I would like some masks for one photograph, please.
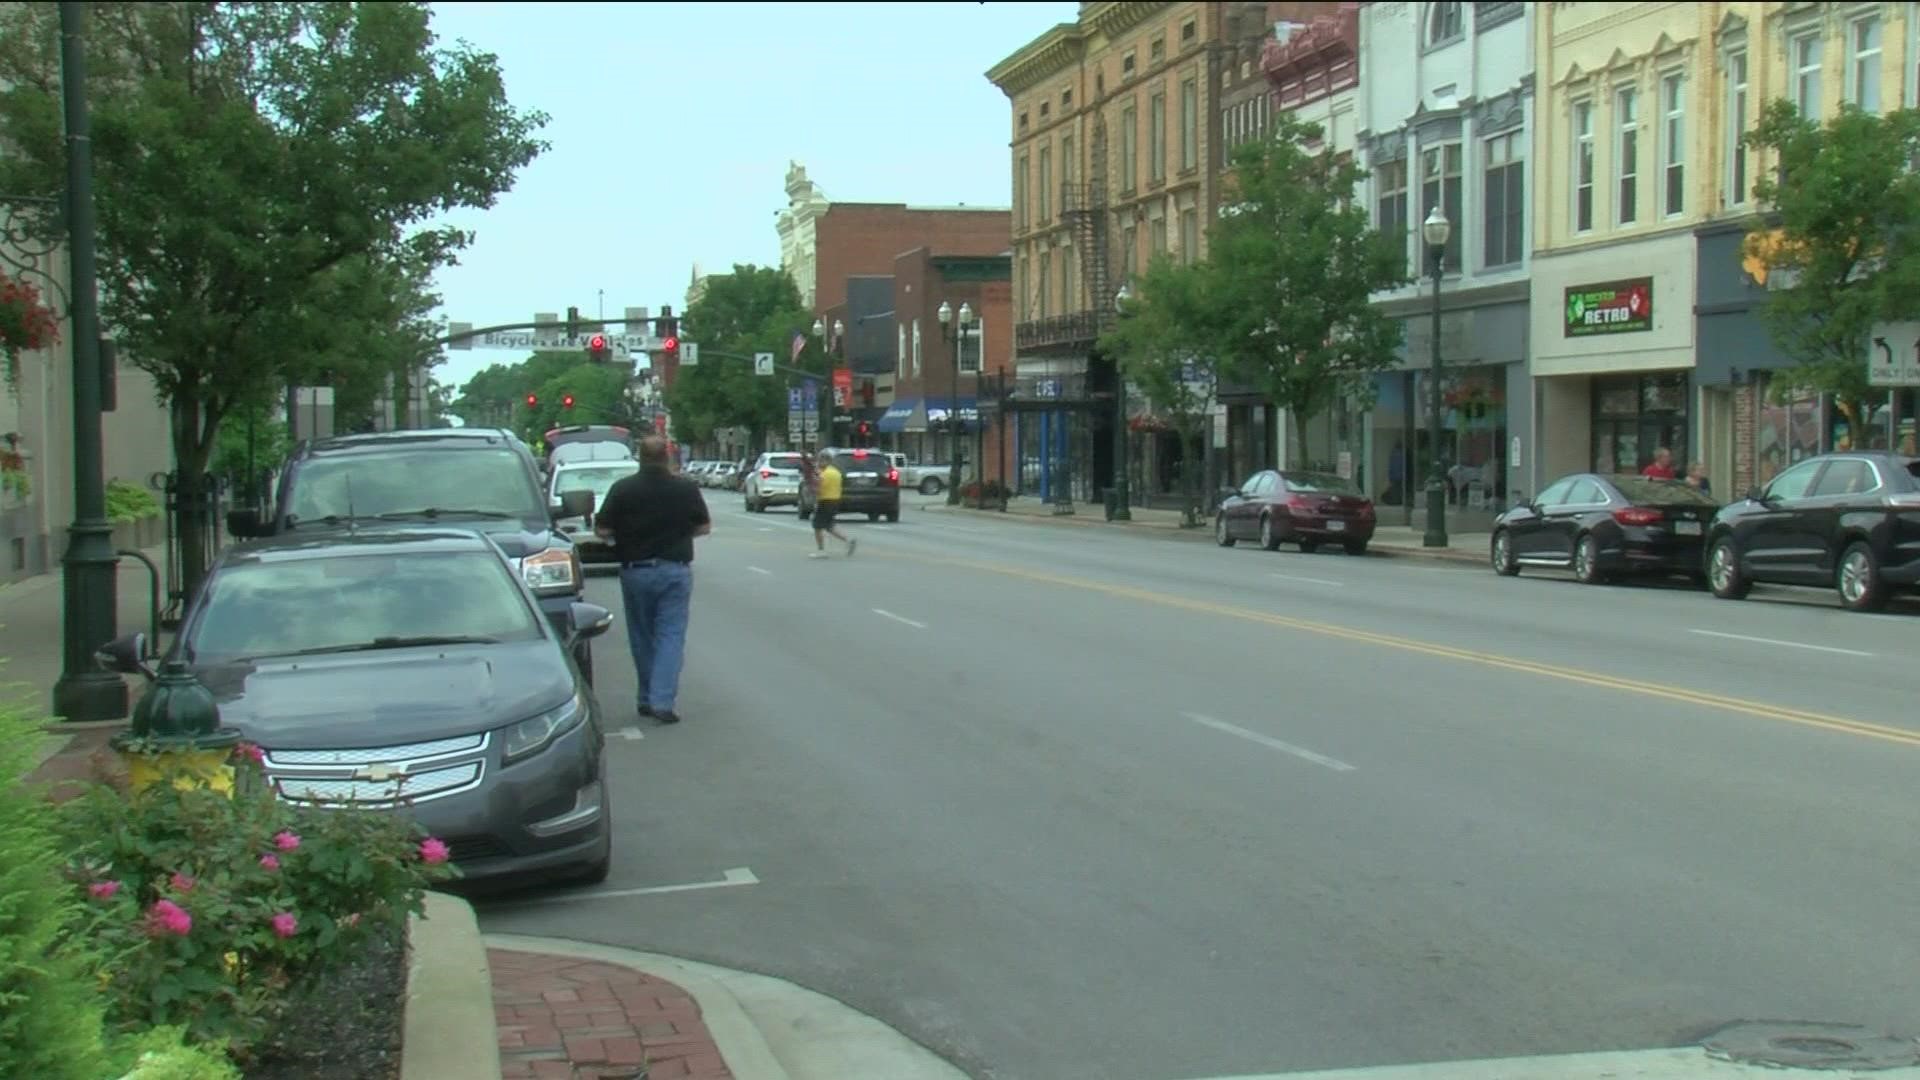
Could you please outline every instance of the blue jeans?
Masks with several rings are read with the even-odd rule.
[[[623,567],[620,576],[629,643],[637,676],[639,704],[661,713],[674,710],[685,650],[685,641],[689,623],[692,571],[690,565],[664,561],[650,565]]]

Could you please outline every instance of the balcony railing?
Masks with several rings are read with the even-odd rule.
[[[1098,337],[1100,330],[1096,312],[1082,311],[1073,313],[1024,321],[1015,325],[1015,344],[1018,351],[1083,344],[1090,346]]]

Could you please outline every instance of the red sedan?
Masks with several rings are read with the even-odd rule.
[[[1265,550],[1276,550],[1283,542],[1296,542],[1304,552],[1313,552],[1323,543],[1339,543],[1351,554],[1364,554],[1376,529],[1374,504],[1354,483],[1333,473],[1266,470],[1253,475],[1237,492],[1224,493],[1215,524],[1216,541],[1227,548],[1242,540],[1257,540]]]

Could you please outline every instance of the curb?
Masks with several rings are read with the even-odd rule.
[[[721,981],[719,969],[676,958],[567,939],[515,934],[488,934],[483,937],[484,947],[513,951],[564,956],[630,968],[673,982],[694,999],[730,1073],[738,1080],[792,1080],[735,995]],[[499,1075],[497,1061],[490,1075]]]
[[[413,916],[408,925],[408,973],[405,995],[400,1080],[474,1080],[502,1075],[489,966],[473,909],[467,901],[444,893],[428,892],[425,916]]]

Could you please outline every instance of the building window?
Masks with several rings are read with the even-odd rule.
[[[896,363],[896,377],[904,377],[906,373],[907,349],[907,328],[904,323],[896,324],[897,334]]]
[[[1189,265],[1199,260],[1200,236],[1197,210],[1189,209],[1181,212],[1181,235],[1182,261]]]
[[[1084,310],[1078,307],[1077,276],[1078,261],[1076,257],[1077,249],[1061,249],[1062,311]]]
[[[1181,83],[1181,170],[1192,170],[1198,166],[1198,129],[1197,125],[1199,105],[1196,79],[1190,76]]]
[[[1052,152],[1050,147],[1042,146],[1039,151],[1039,161],[1038,172],[1039,188],[1037,196],[1039,222],[1044,225],[1051,220],[1052,166]]]
[[[1077,173],[1074,152],[1074,140],[1071,134],[1061,136],[1060,147],[1060,172],[1063,185],[1071,185]],[[1062,212],[1074,209],[1063,195]]]
[[[1821,52],[1822,38],[1817,32],[1794,37],[1789,44],[1789,61],[1793,74],[1793,102],[1802,117],[1815,121],[1820,119]]]
[[[1122,231],[1122,272],[1123,280],[1130,280],[1135,276],[1137,264],[1137,228],[1129,223]]]
[[[1589,101],[1581,101],[1572,106],[1574,144],[1573,148],[1574,202],[1572,210],[1574,232],[1585,232],[1593,229],[1595,166],[1593,115],[1593,104]]]
[[[916,379],[920,377],[922,369],[922,334],[920,321],[916,318],[912,325],[911,349],[912,361],[912,376]],[[1024,269],[1026,261],[1023,256],[1023,279],[1026,275]]]
[[[1429,45],[1438,45],[1462,35],[1464,29],[1462,4],[1455,2],[1432,3],[1428,41]]]
[[[1120,162],[1121,184],[1119,190],[1125,193],[1136,191],[1138,176],[1137,147],[1137,109],[1130,104],[1122,111],[1120,124],[1121,146]]]
[[[1045,122],[1050,116],[1051,102],[1042,102],[1040,106],[1040,119]]]
[[[1725,200],[1728,206],[1744,205],[1748,199],[1747,150],[1742,142],[1748,121],[1748,90],[1747,53],[1743,50],[1729,54],[1725,65],[1727,97],[1724,152],[1726,161]]]
[[[1617,132],[1615,169],[1617,180],[1617,222],[1622,225],[1633,224],[1637,219],[1639,127],[1637,89],[1627,88],[1619,91],[1616,97],[1615,120]]]
[[[1018,127],[1021,132],[1027,131],[1029,126],[1029,113],[1023,112],[1019,115],[1018,122]]]
[[[1404,264],[1409,224],[1409,215],[1407,161],[1400,160],[1381,163],[1374,171],[1374,185],[1376,201],[1375,229],[1389,244],[1397,246]]]
[[[1051,283],[1051,251],[1043,250],[1040,255],[1040,265],[1039,274],[1033,283],[1038,305],[1038,318],[1043,319],[1047,318],[1049,313],[1049,287]]]
[[[1183,44],[1189,43],[1195,41],[1197,37],[1197,24],[1195,20],[1190,19],[1182,24],[1180,31],[1181,40]]]
[[[1881,100],[1881,87],[1882,23],[1877,14],[1854,21],[1849,27],[1850,53],[1847,77],[1846,97],[1850,103],[1869,113],[1879,113]]]
[[[1157,92],[1150,98],[1150,135],[1149,148],[1150,180],[1163,183],[1166,178],[1166,143],[1167,131],[1166,98],[1164,93]]]
[[[1123,80],[1131,79],[1134,75],[1136,70],[1136,54],[1130,51],[1123,55],[1121,72]]]
[[[1689,403],[1691,389],[1687,373],[1637,376],[1603,376],[1592,379],[1591,448],[1595,472],[1636,474],[1654,459],[1657,449],[1668,448],[1677,460],[1686,460],[1690,444]]]
[[[1014,197],[1016,212],[1016,225],[1023,230],[1029,226],[1030,160],[1029,155],[1021,154],[1014,179]]]
[[[1150,239],[1152,255],[1156,256],[1166,253],[1168,249],[1168,227],[1165,217],[1156,217],[1150,220]]]
[[[1484,266],[1493,267],[1517,264],[1523,259],[1525,238],[1524,211],[1524,146],[1520,132],[1515,131],[1490,138],[1485,144],[1485,237]]]
[[[1669,217],[1683,214],[1685,206],[1684,182],[1686,153],[1685,136],[1685,96],[1686,82],[1682,73],[1664,75],[1661,81],[1662,128],[1661,145],[1662,159],[1661,172],[1663,197],[1662,212]]]
[[[1466,224],[1462,215],[1462,147],[1458,142],[1422,149],[1422,220],[1438,205],[1452,224],[1452,230],[1444,251],[1444,268],[1456,272],[1460,270]]]
[[[1165,44],[1164,39],[1152,41],[1150,48],[1150,62],[1156,64],[1162,62],[1165,57]]]
[[[1071,88],[1067,88],[1062,91],[1060,97],[1060,102],[1063,110],[1071,108],[1073,104],[1073,92]]]

